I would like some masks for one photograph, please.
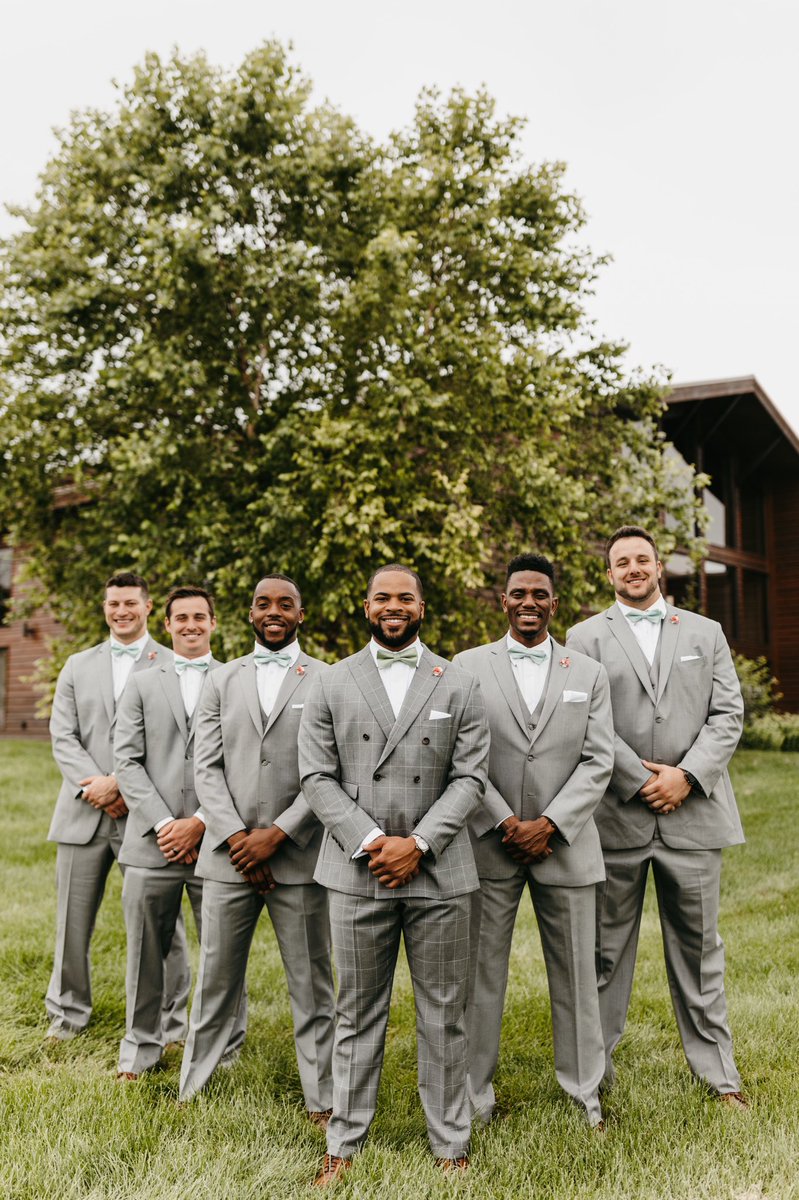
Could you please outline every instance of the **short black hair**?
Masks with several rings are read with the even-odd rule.
[[[653,549],[656,561],[659,561],[659,553],[654,539],[650,533],[642,527],[633,525],[624,525],[615,530],[608,539],[605,545],[605,559],[606,567],[610,567],[610,552],[614,544],[623,538],[636,537],[642,538],[650,544]]]
[[[120,588],[129,587],[135,587],[140,589],[144,599],[149,599],[149,589],[146,580],[141,576],[133,572],[118,572],[111,576],[105,583],[105,590],[114,587]]]
[[[171,615],[171,609],[173,602],[179,599],[196,597],[205,599],[208,605],[211,618],[215,616],[214,600],[211,594],[205,589],[199,586],[187,585],[181,585],[172,587],[167,597],[165,604],[165,615],[168,620]]]
[[[280,573],[267,573],[260,576],[254,592],[257,590],[258,585],[265,580],[280,580],[289,583],[293,586],[297,593],[301,607],[303,607],[302,594],[298,585],[294,579],[286,574]]]
[[[507,568],[505,586],[512,575],[518,572],[531,571],[545,575],[551,580],[554,590],[556,585],[555,570],[553,564],[544,556],[530,552],[518,555],[509,562]]]
[[[374,581],[379,574],[390,571],[402,572],[411,576],[414,580],[418,589],[420,599],[424,599],[424,591],[422,581],[418,573],[411,568],[403,564],[397,562],[393,562],[382,566],[374,571],[368,580],[366,590],[366,597],[369,597]]]

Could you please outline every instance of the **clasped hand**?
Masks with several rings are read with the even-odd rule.
[[[555,827],[549,819],[543,816],[532,820],[521,820],[514,815],[503,821],[501,827],[504,832],[502,842],[507,852],[514,861],[526,865],[540,861],[553,853],[549,841],[555,831]]]
[[[287,835],[275,825],[267,828],[258,828],[248,831],[241,831],[231,836],[228,840],[230,859],[235,868],[258,893],[264,894],[275,889],[276,883],[267,862],[285,840]]]
[[[389,837],[382,835],[374,839],[365,849],[370,856],[369,869],[382,884],[391,890],[405,885],[413,878],[419,874],[422,854],[412,837]]]
[[[690,793],[691,789],[682,770],[677,767],[642,760],[644,766],[653,773],[640,790],[639,795],[643,802],[654,812],[661,815],[667,814],[679,807]]]
[[[177,819],[161,827],[156,836],[159,847],[168,862],[189,865],[197,861],[199,854],[198,847],[205,831],[205,824],[195,817]]]
[[[89,776],[79,782],[82,792],[82,798],[92,806],[99,810],[105,811],[108,815],[115,819],[126,815],[128,811],[126,804],[118,789],[117,782],[114,774]]]

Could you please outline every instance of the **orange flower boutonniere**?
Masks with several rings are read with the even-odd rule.
[[[440,677],[443,673],[443,669],[440,665],[433,668],[432,673],[434,677]]]
[[[679,623],[680,619],[678,615],[674,614],[670,617],[670,623],[675,625]]]
[[[300,676],[305,675],[305,668],[301,665],[296,666],[296,674]]]

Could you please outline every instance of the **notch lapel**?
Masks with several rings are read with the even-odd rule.
[[[100,683],[100,693],[110,726],[114,724],[116,707],[114,697],[112,658],[110,647],[110,643],[106,641],[98,646],[98,654],[100,661],[97,673]]]
[[[673,616],[677,616],[676,610],[671,606],[667,604],[667,615],[662,623],[661,632],[660,661],[658,678],[657,699],[658,704],[665,689],[674,660],[679,637],[680,625],[679,618],[675,621],[670,620]]]
[[[240,667],[239,680],[244,701],[259,737],[262,738],[264,733],[264,726],[256,680],[256,668],[253,654],[251,652],[242,663]]]
[[[615,603],[606,613],[606,619],[611,633],[622,647],[650,699],[655,703],[656,697],[643,652],[638,644],[626,618]]]
[[[395,718],[377,667],[372,657],[369,644],[358,653],[350,664],[350,671],[356,683],[373,712],[385,736],[389,738],[395,723]]]
[[[398,717],[394,723],[377,765],[379,766],[387,759],[423,708],[447,668],[442,668],[441,674],[437,675],[433,673],[435,665],[432,656],[426,647],[422,646],[422,652],[412,680],[405,697]]]
[[[503,697],[520,727],[526,739],[529,739],[529,715],[526,719],[521,698],[507,649],[505,637],[491,645],[491,665]]]
[[[188,738],[189,729],[179,680],[174,667],[165,665],[160,668],[162,686],[168,703],[184,741]]]
[[[533,745],[550,718],[560,700],[571,672],[571,664],[565,667],[561,665],[561,660],[569,660],[569,651],[551,638],[552,646],[549,674],[544,695],[544,701],[541,714],[531,740]]]
[[[267,721],[265,732],[269,731],[279,715],[304,678],[309,660],[307,655],[300,652],[297,661],[291,666],[287,668],[272,710]],[[302,667],[302,671],[297,670]]]

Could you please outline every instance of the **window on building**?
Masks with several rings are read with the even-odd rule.
[[[8,658],[8,651],[5,647],[0,650],[0,730],[4,730],[6,726],[7,690]]]
[[[9,547],[0,546],[0,627],[6,623],[6,616],[11,594],[13,565],[13,550]]]
[[[734,569],[724,564],[707,560],[704,564],[706,604],[706,615],[721,624],[727,638],[734,639],[738,637],[735,574]]]

